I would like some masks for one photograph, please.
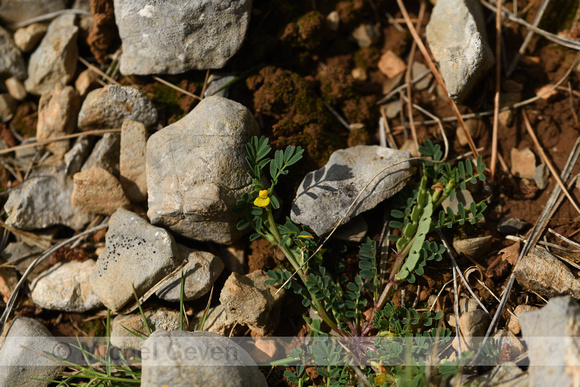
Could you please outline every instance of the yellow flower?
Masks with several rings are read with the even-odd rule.
[[[262,190],[259,192],[259,196],[255,199],[254,204],[255,205],[259,207],[264,207],[268,206],[270,202],[270,198],[268,196],[268,190]]]

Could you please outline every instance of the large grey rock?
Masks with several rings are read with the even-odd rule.
[[[543,248],[535,247],[532,251],[522,258],[513,271],[516,281],[523,287],[538,293],[543,296],[548,297],[552,297],[562,295],[570,295],[576,298],[580,298],[580,282],[566,265]]]
[[[159,281],[171,272],[180,262],[177,246],[171,235],[163,229],[153,226],[132,212],[120,208],[111,217],[109,223],[109,229],[106,235],[106,242],[105,249],[100,255],[89,279],[90,287],[104,305],[114,311],[118,311],[129,301],[134,298],[132,286],[134,286],[137,295],[141,296]]]
[[[0,26],[0,74],[4,77],[10,77],[12,76],[22,80],[26,77],[26,68],[22,54],[16,45],[10,33]]]
[[[487,41],[483,16],[481,6],[477,0],[448,0],[437,2],[433,9],[430,20],[426,28],[426,35],[429,46],[434,57],[439,63],[441,74],[445,82],[450,97],[459,102],[463,100],[494,64],[494,58],[493,53]]]
[[[522,333],[528,348],[528,357],[530,362],[529,371],[529,386],[567,386],[576,385],[580,379],[580,343],[578,339],[580,335],[580,308],[575,300],[569,296],[552,298],[546,306],[539,310],[530,312],[523,312],[519,316]]]
[[[277,288],[263,284],[270,278],[264,271],[258,270],[247,275],[243,276],[236,273],[232,273],[224,285],[220,297],[220,302],[225,308],[227,320],[234,321],[239,324],[248,326],[251,330],[261,336],[264,336],[273,332],[279,323],[280,310],[285,292],[284,290],[277,292]]]
[[[4,22],[10,24],[14,24],[28,20],[33,18],[39,16],[65,9],[67,6],[68,1],[64,0],[52,0],[48,1],[44,0],[3,0],[0,4],[0,19]]]
[[[73,261],[57,264],[41,275],[31,284],[31,297],[36,306],[46,309],[70,312],[83,312],[103,306],[97,297],[91,290],[88,284],[88,278],[95,265],[95,261],[90,259],[83,262]]]
[[[243,234],[236,229],[237,216],[233,214],[236,202],[244,192],[251,192],[250,179],[246,173],[247,165],[244,159],[246,154],[245,145],[251,137],[259,133],[258,125],[250,111],[239,103],[220,97],[207,97],[183,119],[157,132],[150,137],[147,144],[147,162],[146,166],[149,210],[147,214],[152,224],[160,225],[189,238],[226,244],[232,243]]]
[[[163,309],[146,310],[144,314],[147,321],[146,327],[143,317],[140,313],[135,313],[127,315],[119,315],[114,318],[111,325],[111,344],[118,348],[127,349],[139,350],[144,342],[143,338],[135,336],[132,332],[144,337],[149,335],[147,326],[154,332],[159,330],[168,331],[176,331],[181,329],[180,316],[179,311]]]
[[[126,120],[122,125],[120,159],[119,163],[120,167],[120,181],[125,193],[130,200],[136,202],[142,202],[146,200],[147,191],[146,162],[146,150],[148,135],[145,125],[140,122]]]
[[[78,51],[77,40],[78,28],[75,24],[75,14],[65,14],[53,20],[49,26],[46,34],[38,47],[31,55],[28,66],[28,76],[24,84],[27,91],[33,94],[39,95],[49,90],[59,83],[64,85],[71,81],[75,73],[78,57]]]
[[[238,50],[242,44],[249,21],[252,0],[233,1],[229,0],[180,1],[174,0],[164,2],[145,0],[114,0],[115,17],[122,43],[123,53],[120,60],[120,70],[122,74],[146,75],[159,73],[178,74],[194,69],[213,69],[222,68],[225,64]]]
[[[135,88],[115,85],[106,85],[108,86],[91,91],[87,96],[82,105],[78,118],[78,129],[85,130],[111,128],[120,128],[125,120],[131,120],[141,122],[148,127],[151,126],[157,122],[157,111],[154,105],[145,95]]]
[[[254,361],[246,351],[232,340],[219,335],[206,332],[192,332],[178,331],[172,332],[156,331],[146,340],[141,349],[142,361],[142,372],[141,387],[156,387],[162,385],[204,387],[208,386],[223,387],[249,386],[256,387],[267,386],[266,379],[256,366]]]
[[[76,230],[82,229],[90,220],[92,216],[72,206],[71,197],[73,190],[73,179],[66,174],[64,165],[41,167],[33,171],[28,179],[20,185],[12,190],[4,207],[9,216],[6,222],[9,226],[27,230],[44,228],[55,225],[65,225]]]
[[[0,351],[0,386],[23,387],[33,387],[48,386],[48,382],[32,379],[55,379],[64,367],[52,359],[41,354],[45,353],[55,356],[59,355],[60,344],[50,333],[47,328],[35,319],[24,317],[16,317],[13,321]]]
[[[402,189],[412,174],[409,161],[405,162],[411,155],[405,151],[399,151],[384,147],[359,145],[351,148],[335,151],[331,156],[327,164],[322,168],[307,174],[299,187],[291,211],[291,219],[295,222],[311,227],[317,235],[323,235],[330,231],[336,222],[343,216],[367,183],[371,182],[348,214],[340,224],[344,224],[359,214],[373,208],[382,201],[393,196]]]
[[[181,280],[183,271],[184,287],[184,300],[188,301],[196,299],[204,295],[209,292],[214,282],[224,269],[224,263],[216,256],[208,252],[191,249],[182,245],[178,245],[182,259],[187,259],[188,263],[183,268],[183,270],[175,273],[170,281],[163,287],[156,291],[156,295],[165,301],[176,302],[181,300]]]

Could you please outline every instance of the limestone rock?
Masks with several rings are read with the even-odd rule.
[[[211,253],[192,249],[179,245],[179,249],[181,253],[181,257],[187,259],[188,263],[183,267],[184,289],[184,300],[188,301],[196,299],[204,295],[209,292],[214,282],[224,269],[224,264],[218,257]],[[181,270],[174,274],[171,280],[164,286],[156,291],[156,295],[165,301],[176,302],[180,301],[181,295],[181,280],[182,274]]]
[[[75,81],[75,87],[78,92],[82,97],[86,96],[89,92],[98,87],[97,81],[99,77],[97,73],[89,69],[88,69],[81,72]]]
[[[35,305],[45,309],[72,312],[83,312],[103,306],[96,296],[90,289],[88,283],[89,276],[96,262],[90,259],[84,262],[72,261],[58,264],[53,266],[47,271],[38,277],[31,285],[31,297]]]
[[[580,308],[575,300],[571,296],[552,298],[545,307],[536,311],[520,313],[519,317],[522,333],[528,348],[528,357],[530,362],[529,371],[529,386],[570,386],[579,380],[580,348],[577,338],[580,334]]]
[[[111,217],[109,223],[109,229],[106,235],[106,241],[105,250],[100,254],[95,267],[89,279],[91,288],[105,306],[116,312],[134,297],[132,288],[132,284],[138,296],[142,295],[160,280],[170,273],[179,263],[179,253],[172,236],[163,229],[153,226],[132,212],[119,208]]]
[[[219,335],[201,331],[196,332],[176,331],[171,332],[161,331],[156,331],[146,340],[140,349],[143,357],[141,387],[176,386],[186,385],[194,387],[217,386],[243,387],[247,386],[260,387],[267,387],[266,378],[255,365],[254,360],[246,351],[232,340]]]
[[[0,352],[0,362],[2,369],[0,376],[0,386],[19,386],[42,387],[47,386],[47,382],[32,379],[55,379],[65,367],[42,353],[46,353],[54,356],[58,354],[59,342],[50,333],[47,328],[35,319],[24,317],[15,317],[8,331]]]
[[[306,225],[312,228],[316,234],[323,235],[330,231],[335,222],[343,216],[366,184],[374,178],[340,225],[344,224],[357,215],[373,208],[381,202],[394,195],[402,189],[412,174],[409,161],[405,161],[410,157],[408,152],[394,150],[378,146],[370,146],[360,145],[351,148],[335,151],[331,156],[327,164],[322,168],[316,171],[308,173],[299,187],[291,209],[291,219],[295,222]],[[389,166],[394,163],[400,163],[394,166]]]
[[[47,31],[47,27],[45,24],[37,23],[33,23],[26,27],[20,28],[14,32],[14,40],[16,45],[22,52],[27,53],[33,50],[45,35]]]
[[[91,153],[83,165],[81,170],[84,171],[92,168],[98,166],[106,170],[115,176],[119,176],[120,141],[120,135],[116,133],[106,133],[95,145]]]
[[[37,138],[39,141],[61,136],[72,133],[76,125],[76,120],[80,107],[80,97],[73,87],[59,84],[41,95],[38,111]],[[45,147],[60,159],[70,149],[69,140],[50,142]]]
[[[119,315],[114,318],[111,324],[111,344],[120,349],[129,349],[140,350],[143,343],[143,339],[130,333],[127,329],[146,338],[149,334],[140,312],[127,315]],[[180,330],[180,315],[179,311],[169,310],[161,308],[162,309],[148,310],[144,312],[149,328],[153,331],[175,331]]]
[[[11,77],[12,76],[22,80],[22,79],[26,78],[26,69],[24,60],[20,51],[16,45],[10,33],[0,26],[0,75],[7,77]]]
[[[23,22],[33,18],[39,16],[65,9],[68,2],[64,0],[53,0],[49,1],[43,0],[3,0],[0,4],[0,19],[7,24],[13,24]]]
[[[49,26],[46,34],[38,47],[31,55],[28,66],[28,77],[25,81],[25,86],[28,92],[33,94],[40,95],[49,90],[59,83],[65,85],[73,78],[76,68],[78,57],[78,51],[77,40],[78,28],[75,24],[75,14],[65,14],[53,20]]]
[[[536,247],[528,255],[524,256],[516,266],[513,272],[517,282],[522,286],[546,297],[552,297],[560,295],[570,295],[576,298],[580,298],[580,282],[566,265],[548,252],[546,250]]]
[[[469,94],[474,87],[494,64],[494,55],[487,41],[484,19],[480,4],[475,0],[448,0],[437,2],[433,9],[431,16],[426,28],[427,41],[435,59],[439,62],[440,70],[450,97],[460,102]]]
[[[90,220],[91,216],[72,205],[71,198],[73,187],[72,178],[66,175],[64,165],[41,167],[33,171],[28,179],[20,185],[12,190],[4,207],[9,216],[6,222],[9,226],[27,230],[39,229],[61,224],[80,231]]]
[[[220,302],[225,308],[227,318],[243,325],[247,325],[250,329],[261,336],[271,333],[278,326],[281,304],[284,294],[284,290],[276,294],[277,288],[265,285],[264,282],[270,278],[265,272],[258,270],[244,276],[240,275],[236,273],[232,273],[224,285],[220,297]]]
[[[87,96],[82,105],[78,120],[78,129],[85,130],[111,128],[121,128],[122,123],[126,120],[130,120],[142,122],[147,127],[151,126],[157,122],[157,112],[153,104],[146,96],[136,89],[131,87],[112,85],[107,86],[91,91]]]
[[[9,95],[16,100],[21,101],[25,99],[27,95],[27,93],[22,83],[17,77],[11,77],[5,80],[5,85]]]
[[[244,192],[251,192],[250,179],[246,173],[247,165],[244,159],[246,154],[245,145],[251,137],[259,133],[259,128],[251,112],[241,104],[221,97],[207,97],[183,119],[157,132],[150,137],[147,144],[147,162],[146,166],[149,210],[147,214],[152,224],[160,225],[189,238],[226,244],[232,243],[243,234],[236,229],[237,216],[232,213],[236,203]]]
[[[151,74],[177,74],[196,69],[213,69],[222,68],[225,64],[239,49],[243,41],[249,22],[252,0],[234,1],[218,0],[212,1],[158,2],[127,0],[114,0],[115,17],[122,43],[123,53],[120,60],[120,70],[122,74],[146,75]]]
[[[126,208],[130,206],[130,201],[125,195],[122,187],[117,178],[101,167],[97,166],[75,174],[73,179],[74,183],[74,189],[72,195],[72,204],[86,212],[110,215],[114,213],[118,208]]]
[[[143,123],[127,120],[122,125],[121,137],[120,160],[120,181],[125,193],[130,200],[134,202],[142,202],[146,200],[147,196],[146,156],[146,152],[148,133]]]

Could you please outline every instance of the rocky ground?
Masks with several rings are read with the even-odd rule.
[[[511,367],[478,370],[472,377],[488,385],[515,378],[515,383],[568,385],[578,378],[573,370],[555,373],[543,361],[554,358],[554,367],[572,366],[578,361],[576,346],[533,339],[561,331],[573,337],[579,328],[578,231],[578,107],[580,8],[576,1],[508,1],[497,29],[495,5],[482,1],[403,2],[377,0],[209,2],[204,9],[195,2],[159,3],[132,0],[14,1],[0,3],[0,183],[3,208],[0,276],[5,342],[0,352],[0,363],[13,366],[0,379],[2,385],[28,384],[30,377],[53,379],[64,367],[41,367],[22,346],[50,352],[59,337],[104,336],[107,310],[112,311],[111,344],[125,350],[138,350],[143,342],[122,327],[147,334],[134,296],[138,296],[157,340],[186,340],[189,334],[180,332],[180,298],[187,314],[186,331],[194,331],[205,309],[210,311],[203,330],[215,334],[190,333],[209,348],[230,348],[217,334],[252,337],[303,336],[310,332],[301,315],[308,313],[297,297],[265,285],[266,271],[284,263],[284,257],[263,238],[250,242],[247,233],[237,229],[236,201],[252,190],[248,182],[245,145],[252,136],[265,135],[275,150],[297,145],[305,149],[304,157],[282,180],[275,191],[282,205],[278,215],[307,226],[318,236],[326,236],[340,217],[342,224],[329,248],[341,248],[347,277],[358,268],[358,244],[367,235],[381,245],[392,197],[407,183],[420,180],[420,173],[406,164],[376,185],[351,211],[345,212],[372,178],[394,162],[406,163],[426,139],[442,146],[449,161],[482,155],[487,179],[460,193],[462,203],[488,201],[483,221],[448,232],[460,271],[468,284],[455,292],[449,259],[430,264],[416,282],[400,284],[391,302],[425,311],[432,305],[446,314],[441,324],[469,339],[483,337],[492,323],[496,337],[507,337],[501,356]],[[174,374],[154,366],[167,359],[143,359],[141,385],[190,383],[215,384],[218,377],[230,385],[293,385],[278,367],[202,369]],[[262,355],[274,356],[276,350],[262,344]],[[313,367],[308,374],[317,383],[323,382]],[[526,239],[539,241],[533,249]],[[26,372],[15,366],[26,362]]]

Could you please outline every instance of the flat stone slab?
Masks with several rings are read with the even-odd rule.
[[[351,148],[335,151],[331,156],[327,164],[322,168],[307,174],[298,189],[291,211],[291,221],[310,226],[318,236],[326,234],[347,211],[355,199],[364,188],[364,192],[348,214],[340,224],[344,224],[359,214],[373,208],[381,202],[391,197],[400,191],[408,181],[412,174],[409,161],[410,155],[407,151],[400,151],[378,146],[359,145]]]

